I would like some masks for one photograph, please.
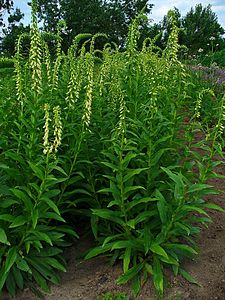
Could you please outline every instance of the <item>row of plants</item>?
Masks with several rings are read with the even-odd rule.
[[[95,40],[106,36],[99,34],[92,36],[85,34],[76,36],[67,54],[61,51],[61,30],[65,24],[59,24],[56,36],[57,44],[55,58],[51,57],[48,46],[38,29],[35,0],[32,4],[31,44],[29,60],[23,58],[22,51],[23,34],[18,40],[15,58],[15,80],[11,88],[16,92],[9,98],[2,99],[0,105],[1,126],[0,163],[0,291],[6,288],[12,296],[17,290],[29,286],[34,292],[39,293],[38,286],[45,292],[49,291],[48,282],[57,284],[60,278],[57,271],[66,271],[62,253],[78,236],[79,222],[85,220],[93,234],[96,246],[87,253],[85,258],[89,259],[98,255],[107,255],[113,264],[121,259],[124,273],[116,280],[120,285],[132,280],[132,291],[136,297],[143,285],[151,276],[158,294],[162,296],[165,285],[164,268],[171,268],[175,275],[180,274],[192,282],[196,282],[182,267],[182,260],[197,253],[193,237],[200,232],[202,225],[206,226],[211,221],[207,208],[223,211],[219,206],[205,201],[204,196],[217,193],[207,182],[209,178],[221,176],[213,170],[223,161],[215,161],[214,156],[219,153],[222,157],[222,140],[224,121],[224,97],[219,96],[215,103],[213,91],[199,86],[178,59],[178,29],[171,13],[170,18],[173,28],[166,48],[161,55],[156,53],[154,43],[149,39],[145,40],[141,51],[137,50],[139,24],[145,16],[141,14],[132,22],[127,40],[126,51],[120,52],[116,45],[107,43],[102,51],[95,49]],[[208,124],[204,116],[212,100],[216,109],[212,123]],[[206,138],[197,142],[195,136],[201,130]],[[197,149],[203,149],[206,155],[199,154]]]

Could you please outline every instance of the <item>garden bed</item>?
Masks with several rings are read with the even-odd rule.
[[[21,45],[23,37],[19,37],[15,59],[15,76],[9,86],[6,80],[2,78],[3,97],[0,109],[1,114],[0,175],[1,181],[0,198],[0,241],[3,245],[0,249],[0,293],[4,291],[3,300],[16,295],[17,300],[38,299],[30,292],[36,289],[45,291],[44,299],[75,299],[127,300],[128,297],[101,297],[108,292],[126,292],[132,300],[132,292],[139,300],[156,299],[156,293],[168,299],[225,299],[223,287],[224,263],[224,216],[220,213],[212,214],[215,223],[207,230],[201,228],[212,221],[207,215],[208,209],[224,211],[217,203],[223,206],[224,194],[215,197],[215,192],[208,183],[224,191],[223,161],[216,161],[212,158],[224,157],[225,97],[215,92],[186,70],[178,59],[178,29],[171,14],[172,33],[161,57],[145,44],[142,50],[138,50],[138,29],[144,16],[140,15],[133,22],[129,30],[126,52],[119,52],[112,43],[102,50],[102,63],[97,65],[95,42],[99,34],[84,42],[79,52],[78,45],[81,40],[90,36],[76,35],[66,57],[61,50],[61,34],[59,29],[55,60],[52,61],[49,49],[38,30],[34,1],[31,29],[31,45],[29,62],[21,55]],[[191,285],[179,276],[175,278],[167,268],[172,268],[175,275],[179,274],[193,283],[196,279],[199,285]],[[112,268],[101,255],[111,257]],[[74,241],[72,248],[67,248],[70,240]],[[122,286],[115,285],[118,277],[118,282],[127,284]],[[200,254],[193,260],[197,250]],[[47,294],[49,285],[52,293]],[[75,231],[79,232],[79,241]]]
[[[194,260],[185,262],[184,267],[198,282],[200,286],[189,283],[180,276],[176,278],[169,276],[165,299],[175,300],[176,299],[184,300],[188,299],[193,300],[225,300],[225,215],[219,212],[210,212],[213,218],[213,223],[209,225],[209,228],[202,231],[198,239],[199,250],[199,254]],[[125,291],[132,297],[130,293],[130,285],[118,286],[115,282],[116,278],[121,274],[122,269],[120,264],[113,267],[109,265],[106,258],[96,258],[88,261],[84,261],[78,257],[93,244],[92,238],[88,236],[82,238],[78,243],[74,245],[67,251],[66,256],[68,264],[67,272],[62,275],[62,281],[60,285],[51,287],[51,293],[45,295],[44,299],[49,300],[94,300],[102,293],[109,291]],[[151,280],[149,280],[140,293],[139,300],[151,300],[156,299],[155,292]],[[16,297],[17,300],[35,300],[39,299],[27,289]],[[225,195],[210,196],[209,200],[225,208]],[[225,191],[225,180],[213,179],[209,183],[220,189]],[[224,167],[220,167],[216,170],[220,173],[224,173]],[[3,296],[2,300],[6,300],[11,299],[7,296]]]

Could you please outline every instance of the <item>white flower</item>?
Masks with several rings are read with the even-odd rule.
[[[212,35],[209,39],[210,41],[214,41],[215,39],[214,35],[213,37]]]
[[[199,48],[198,51],[200,53],[202,53],[204,50],[201,48]]]

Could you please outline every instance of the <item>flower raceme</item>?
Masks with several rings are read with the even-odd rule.
[[[54,134],[54,139],[53,143],[50,143],[49,138],[49,122],[51,121],[49,111],[49,104],[45,104],[44,107],[45,114],[44,119],[45,119],[44,130],[43,144],[44,148],[43,153],[46,154],[57,153],[58,151],[59,146],[61,145],[62,135],[62,127],[61,114],[61,110],[59,106],[54,107],[53,110],[54,126],[53,124],[54,131],[53,136]]]

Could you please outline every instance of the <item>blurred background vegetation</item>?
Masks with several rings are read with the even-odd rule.
[[[80,33],[91,33],[89,34],[103,33],[107,34],[108,40],[116,43],[122,51],[126,47],[125,42],[131,20],[145,7],[146,20],[142,22],[140,30],[141,34],[140,45],[147,36],[155,40],[158,47],[164,49],[167,43],[171,28],[167,15],[162,16],[162,21],[154,24],[151,19],[151,11],[154,5],[147,0],[85,0],[37,0],[39,25],[41,30],[53,33],[57,32],[57,25],[59,21],[65,21],[66,27],[63,32],[63,49],[66,53],[69,46],[76,35]],[[182,17],[180,11],[175,7],[174,12],[177,24],[180,29],[179,38],[179,42],[181,46],[180,53],[180,59],[195,60],[195,62],[207,65],[214,63],[221,67],[225,66],[225,40],[224,36],[225,32],[224,28],[219,24],[217,16],[210,5],[205,6],[198,4],[192,8]],[[17,1],[2,0],[0,3],[0,24],[1,32],[0,49],[1,55],[10,57],[14,55],[16,41],[19,35],[23,33],[29,33],[29,26],[24,23],[24,13],[16,7]],[[24,52],[29,52],[29,35],[24,40]],[[98,48],[102,48],[106,41],[104,38],[98,40]],[[48,37],[48,44],[54,46],[54,36]]]

